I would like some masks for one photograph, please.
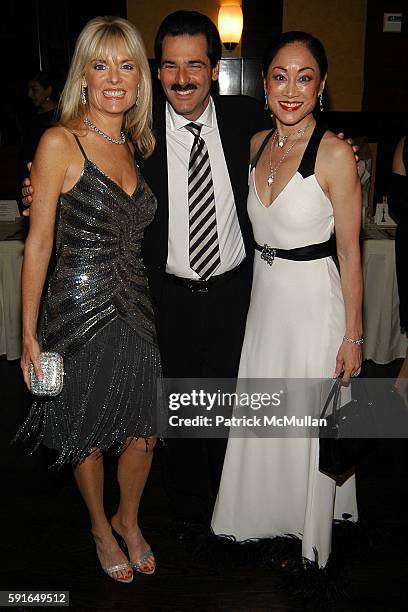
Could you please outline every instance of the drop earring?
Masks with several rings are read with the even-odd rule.
[[[268,105],[267,94],[265,90],[265,97],[264,110],[268,110]]]
[[[320,112],[323,112],[324,110],[322,99],[322,92],[319,96],[319,104]]]
[[[137,94],[135,104],[136,108],[138,106],[140,91],[140,83],[138,83],[137,90]]]
[[[86,85],[82,84],[81,89],[80,99],[82,104],[85,105],[87,101],[86,97],[85,86]]]

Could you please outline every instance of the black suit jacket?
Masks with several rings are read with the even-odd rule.
[[[260,104],[252,98],[241,96],[225,96],[213,95],[219,131],[234,196],[237,213],[248,259],[252,261],[253,249],[252,230],[247,213],[246,205],[248,189],[249,144],[252,134],[272,126]],[[154,304],[159,305],[168,253],[168,220],[169,212],[167,155],[165,113],[165,99],[163,95],[154,105],[153,116],[153,123],[156,140],[156,147],[152,155],[147,160],[138,160],[143,174],[157,198],[157,210],[154,220],[146,230],[142,246],[144,260],[148,275],[150,288]]]

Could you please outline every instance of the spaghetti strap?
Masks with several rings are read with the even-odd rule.
[[[77,143],[79,148],[83,155],[86,161],[87,160],[88,160],[87,156],[80,142],[78,137],[74,133],[74,137]]]
[[[262,153],[273,134],[275,130],[276,129],[272,129],[266,136],[263,141],[255,156],[251,162],[250,167],[250,173],[251,173],[253,169],[254,169],[262,154]]]
[[[320,143],[324,135],[327,130],[327,126],[321,122],[317,122],[314,128],[301,160],[298,171],[302,176],[303,178],[307,178],[315,173],[315,164]]]

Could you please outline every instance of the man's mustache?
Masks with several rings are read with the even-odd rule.
[[[171,86],[171,90],[174,91],[184,92],[189,91],[193,91],[197,89],[197,86],[194,84],[189,84],[183,85],[185,86],[175,83]]]

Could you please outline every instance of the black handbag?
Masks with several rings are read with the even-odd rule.
[[[370,402],[358,401],[354,399],[340,407],[342,380],[341,374],[333,384],[319,418],[325,418],[327,424],[319,426],[319,471],[332,478],[339,487],[354,473],[356,465],[370,452],[374,449],[377,442],[373,439],[362,439],[358,437],[367,431],[374,432],[372,413],[370,409]],[[326,416],[330,403],[332,407],[332,412]]]

